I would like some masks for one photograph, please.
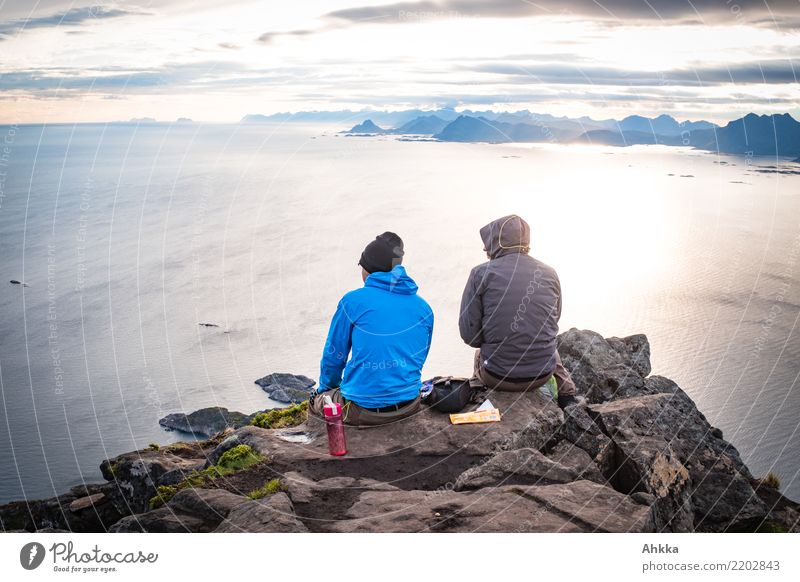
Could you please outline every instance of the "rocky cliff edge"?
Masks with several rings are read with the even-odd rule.
[[[572,329],[559,336],[559,352],[586,403],[561,410],[538,392],[525,394],[491,392],[488,396],[502,412],[502,422],[453,426],[446,415],[424,407],[419,414],[389,426],[347,429],[348,456],[330,457],[322,423],[308,418],[302,405],[246,419],[257,424],[228,428],[204,441],[179,443],[127,453],[101,463],[106,483],[76,487],[55,499],[11,503],[0,508],[0,524],[5,531],[220,532],[581,532],[798,531],[800,505],[782,496],[774,479],[753,476],[734,447],[708,421],[685,392],[670,379],[650,374],[650,347],[645,335],[606,339],[594,332]]]

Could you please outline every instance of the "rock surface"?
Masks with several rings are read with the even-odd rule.
[[[49,531],[100,532],[105,531],[126,513],[118,511],[113,503],[108,502],[114,486],[111,482],[97,485],[75,486],[67,493],[50,499],[29,501],[16,501],[0,507],[0,531]]]
[[[499,452],[480,465],[468,469],[459,476],[455,483],[455,490],[480,489],[493,486],[512,485],[547,485],[557,483],[568,483],[578,479],[578,472],[549,458],[535,448],[523,448],[514,450]]]
[[[286,373],[272,373],[255,381],[268,395],[273,400],[287,404],[298,403],[308,400],[312,388],[316,382],[305,376]]]
[[[685,523],[673,524],[677,531],[684,531],[692,524],[703,530],[725,529],[731,522],[766,517],[767,507],[756,494],[751,484],[753,477],[732,445],[714,435],[711,426],[683,391],[674,386],[675,392],[634,397],[589,407],[589,412],[607,431],[617,449],[618,469],[611,478],[618,489],[625,491],[645,491],[666,502],[663,515],[665,527],[672,518]]]
[[[604,486],[587,481],[577,481],[564,484],[527,487],[500,486],[468,493],[449,491],[368,491],[361,494],[342,520],[332,524],[331,531],[348,532],[629,532],[651,531],[649,508],[636,503],[628,497]]]
[[[69,510],[75,513],[79,512],[90,507],[95,508],[107,502],[109,500],[104,493],[100,492],[94,494],[79,498],[69,504]]]
[[[294,533],[299,532],[307,532],[308,530],[296,516],[291,502],[286,494],[281,491],[264,499],[249,501],[234,508],[227,517],[215,531],[219,533],[232,532]]]
[[[650,348],[646,336],[639,334],[623,338],[613,338],[605,339],[601,335],[591,331],[580,331],[573,328],[558,336],[558,349],[564,365],[570,372],[580,392],[589,402],[596,403],[640,394],[645,384],[645,378],[650,372]]]
[[[165,447],[158,450],[145,450],[126,453],[110,460],[103,461],[100,466],[102,476],[114,485],[109,494],[118,511],[124,515],[148,510],[148,501],[155,495],[157,486],[178,483],[193,471],[203,468],[206,463],[205,453],[199,444],[179,444],[175,446]]]
[[[223,407],[208,407],[189,413],[172,413],[159,420],[159,424],[167,430],[175,430],[208,438],[229,428],[239,428],[250,424],[252,420],[257,413],[249,414],[229,410]]]
[[[498,532],[799,531],[800,506],[752,476],[734,447],[711,425],[682,389],[669,379],[650,375],[649,344],[644,335],[606,339],[593,332],[572,329],[559,336],[559,352],[587,403],[561,410],[537,391],[529,394],[491,392],[487,394],[503,415],[500,423],[453,426],[447,416],[424,407],[418,414],[388,426],[346,429],[349,454],[341,458],[328,455],[323,423],[315,417],[296,427],[273,429],[225,424],[222,431],[205,441],[135,451],[102,462],[101,469],[108,483],[88,486],[49,500],[13,503],[0,508],[0,521],[4,530],[138,531],[157,532],[374,532],[463,531]],[[247,445],[262,459],[255,465],[186,487],[186,477],[216,465],[226,452],[240,445]],[[300,376],[273,374],[258,381],[268,392],[292,390],[304,400],[314,381]],[[174,486],[164,506],[149,504],[159,487]]]

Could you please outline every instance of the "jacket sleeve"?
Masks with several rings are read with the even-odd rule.
[[[351,347],[351,336],[353,324],[345,309],[344,300],[340,300],[330,326],[320,365],[320,377],[317,392],[321,392],[339,387],[342,379],[342,374],[346,364]]]
[[[424,350],[421,354],[421,364],[420,369],[427,359],[430,349],[432,343],[432,339],[434,323],[434,316],[432,310],[430,313],[429,320],[428,333],[426,346]]]
[[[483,343],[482,323],[483,315],[483,304],[482,295],[480,290],[481,278],[480,274],[474,269],[471,272],[463,292],[460,309],[459,322],[459,329],[462,340],[470,346],[476,348],[480,348]]]
[[[555,274],[556,301],[556,323],[560,320],[562,309],[562,295],[560,281],[557,274]]]

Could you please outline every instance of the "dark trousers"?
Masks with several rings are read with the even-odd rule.
[[[540,387],[547,383],[551,375],[555,376],[559,395],[576,395],[577,389],[569,373],[563,365],[557,351],[556,354],[556,367],[553,373],[542,378],[526,382],[517,382],[496,377],[481,366],[480,348],[475,352],[474,365],[474,374],[470,381],[473,386],[482,386],[501,391],[511,391],[522,392]]]
[[[343,423],[352,426],[373,426],[387,424],[410,416],[420,410],[421,402],[419,396],[408,404],[396,410],[381,412],[362,407],[355,403],[344,398],[339,387],[316,395],[309,406],[309,413],[313,415],[324,419],[324,413],[325,395],[329,396],[333,402],[341,404],[343,413]]]

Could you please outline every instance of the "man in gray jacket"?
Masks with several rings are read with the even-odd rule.
[[[479,230],[489,261],[473,268],[463,292],[459,322],[461,338],[469,345],[477,348],[472,383],[499,390],[525,391],[543,386],[554,375],[558,389],[558,404],[563,408],[575,402],[576,387],[568,372],[563,366],[556,348],[556,339],[561,311],[561,293],[559,277],[554,269],[529,255],[530,229],[528,223],[515,214],[493,221]]]

